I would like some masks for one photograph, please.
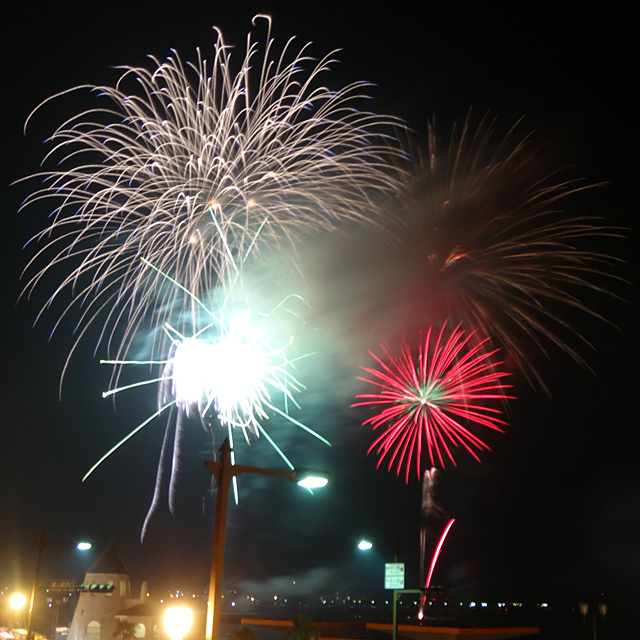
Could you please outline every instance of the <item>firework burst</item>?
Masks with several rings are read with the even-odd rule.
[[[402,316],[415,318],[420,326],[448,321],[478,330],[479,335],[492,335],[513,360],[515,366],[536,386],[547,389],[533,353],[536,349],[549,357],[549,347],[559,348],[586,367],[580,348],[589,342],[574,326],[575,315],[583,314],[603,319],[594,309],[594,294],[608,293],[615,279],[614,264],[620,262],[604,250],[606,238],[621,238],[621,230],[612,228],[596,217],[570,215],[563,211],[563,203],[595,186],[580,180],[561,181],[558,172],[549,170],[544,151],[534,145],[531,135],[521,137],[516,126],[501,141],[496,138],[493,122],[485,117],[475,129],[468,120],[460,130],[454,130],[449,147],[441,148],[432,123],[429,134],[428,154],[417,165],[399,196],[401,215],[386,218],[402,257],[393,266]]]
[[[50,138],[51,149],[45,161],[56,160],[58,168],[35,175],[46,184],[26,198],[28,208],[42,201],[55,202],[50,225],[32,240],[41,244],[28,266],[27,295],[42,281],[66,272],[45,306],[52,304],[66,289],[72,293],[62,316],[75,306],[82,309],[77,329],[81,336],[93,322],[101,326],[100,340],[116,344],[121,358],[141,322],[152,313],[155,327],[171,321],[182,294],[160,274],[168,274],[200,298],[238,273],[247,259],[262,260],[266,251],[282,251],[299,235],[348,219],[364,219],[376,197],[397,187],[388,162],[395,153],[388,141],[397,120],[357,109],[368,85],[359,81],[335,91],[321,83],[334,62],[332,53],[316,62],[308,55],[308,45],[296,49],[293,38],[278,52],[273,49],[270,18],[261,15],[267,31],[261,45],[248,36],[244,56],[237,60],[219,31],[210,62],[199,51],[194,62],[184,63],[175,52],[163,62],[152,57],[152,68],[124,67],[116,86],[83,86],[95,94],[96,105],[63,123]]]
[[[293,335],[287,335],[288,317],[298,317],[297,305],[304,302],[298,295],[289,295],[267,312],[254,310],[250,297],[243,293],[237,285],[223,295],[218,291],[216,311],[181,287],[199,309],[201,314],[190,313],[184,324],[192,329],[188,335],[168,323],[162,328],[170,343],[168,354],[161,360],[103,360],[102,363],[117,367],[131,367],[150,366],[159,368],[159,375],[135,383],[112,388],[102,394],[105,398],[150,385],[157,387],[158,409],[123,438],[94,464],[84,476],[84,481],[110,456],[136,434],[162,416],[166,416],[166,424],[152,502],[141,531],[144,539],[152,514],[158,509],[166,485],[170,512],[175,512],[180,463],[185,430],[189,424],[199,423],[213,442],[216,428],[222,427],[233,446],[235,432],[240,431],[248,444],[252,438],[264,437],[291,470],[294,466],[265,426],[272,416],[280,417],[285,424],[304,431],[330,447],[329,441],[290,415],[290,405],[300,409],[296,397],[304,388],[295,375],[297,360],[306,355],[292,357]],[[237,502],[237,487],[234,480],[234,490]]]
[[[383,357],[370,353],[380,367],[376,369],[363,367],[370,377],[360,379],[378,388],[377,392],[357,395],[363,400],[351,406],[373,406],[381,410],[363,423],[381,431],[367,452],[377,451],[379,467],[387,457],[389,471],[395,463],[399,476],[404,466],[406,482],[413,464],[420,479],[424,468],[437,464],[444,468],[446,459],[455,465],[454,448],[463,448],[476,459],[480,460],[477,452],[490,447],[471,430],[477,426],[499,431],[506,425],[500,407],[505,400],[512,398],[505,391],[511,387],[503,381],[509,374],[499,368],[503,363],[495,359],[497,350],[485,350],[488,340],[474,340],[474,333],[465,334],[459,325],[449,333],[445,323],[437,334],[430,327],[415,354],[406,344],[397,355],[385,344],[381,345]]]

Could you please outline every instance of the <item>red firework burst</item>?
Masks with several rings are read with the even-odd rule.
[[[469,429],[478,426],[502,432],[505,425],[501,408],[505,400],[514,398],[505,392],[512,387],[502,381],[510,374],[500,368],[504,363],[494,357],[498,350],[487,350],[485,346],[488,340],[473,339],[475,331],[466,335],[459,325],[449,333],[445,324],[435,337],[430,326],[424,341],[421,337],[416,360],[409,346],[405,344],[398,355],[394,355],[387,344],[381,344],[384,358],[369,352],[379,365],[379,369],[363,368],[372,378],[358,378],[379,388],[378,392],[358,395],[363,400],[351,406],[373,405],[382,408],[380,412],[364,421],[363,425],[371,424],[374,430],[384,428],[369,449],[368,454],[375,449],[379,455],[378,466],[387,458],[389,471],[396,462],[398,476],[404,466],[407,483],[413,460],[419,478],[424,467],[440,464],[444,468],[446,458],[456,465],[452,448],[462,447],[480,462],[477,451],[488,450],[489,446]],[[422,466],[423,455],[427,455],[430,461]]]

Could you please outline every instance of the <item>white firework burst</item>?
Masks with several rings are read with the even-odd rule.
[[[247,259],[260,260],[266,252],[288,248],[298,236],[348,220],[366,220],[377,199],[397,186],[389,158],[399,153],[390,142],[398,120],[357,109],[368,85],[359,81],[334,91],[320,82],[334,62],[334,53],[316,61],[308,55],[308,45],[297,48],[293,38],[277,53],[271,38],[271,20],[263,15],[267,32],[262,45],[249,34],[240,66],[219,30],[210,62],[198,50],[195,62],[183,62],[175,51],[163,62],[151,56],[152,68],[124,67],[115,86],[83,86],[95,93],[97,104],[68,119],[53,133],[45,163],[56,159],[57,167],[35,175],[45,183],[26,199],[25,207],[44,201],[55,203],[50,224],[32,240],[40,245],[27,267],[26,295],[54,273],[63,273],[45,308],[59,298],[62,291],[72,291],[61,317],[75,307],[82,307],[77,329],[80,338],[91,324],[100,324],[100,340],[115,344],[118,358],[126,351],[139,325],[146,317],[160,327],[188,304],[179,288],[167,285],[166,273],[199,298],[239,272]]]

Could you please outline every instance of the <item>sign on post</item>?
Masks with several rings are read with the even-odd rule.
[[[75,591],[76,587],[76,580],[52,580],[49,587],[49,591],[52,593],[70,593]]]
[[[385,589],[404,589],[405,582],[404,578],[405,574],[405,563],[385,563]]]

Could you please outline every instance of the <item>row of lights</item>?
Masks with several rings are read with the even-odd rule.
[[[193,613],[191,609],[185,606],[174,606],[166,608],[164,616],[164,629],[172,640],[181,640],[186,636],[192,625],[193,619]],[[27,603],[27,599],[25,595],[20,593],[14,593],[9,600],[9,607],[15,611],[23,609]]]

